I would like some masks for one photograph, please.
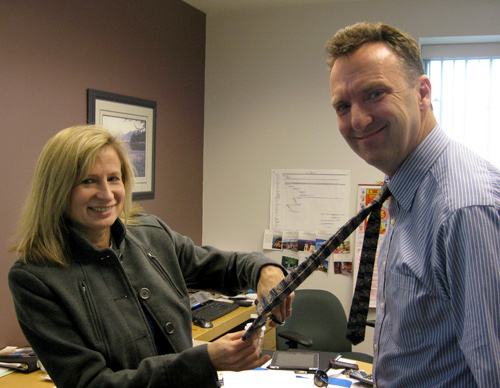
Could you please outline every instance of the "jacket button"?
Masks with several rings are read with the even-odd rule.
[[[139,293],[140,297],[144,300],[148,299],[150,296],[150,292],[148,288],[142,288]]]
[[[174,332],[174,324],[170,322],[169,322],[165,324],[165,329],[167,333],[168,334],[173,334]]]

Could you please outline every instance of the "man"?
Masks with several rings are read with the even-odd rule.
[[[390,205],[391,224],[379,254],[379,276],[376,325],[374,339],[374,377],[377,387],[396,387],[500,387],[500,171],[464,147],[448,138],[436,122],[431,105],[431,83],[424,73],[418,45],[412,37],[393,27],[381,24],[357,23],[338,32],[325,46],[329,57],[331,94],[340,132],[352,149],[368,163],[384,172],[392,194]]]

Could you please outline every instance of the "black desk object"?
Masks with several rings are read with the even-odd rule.
[[[197,307],[192,310],[192,314],[193,318],[197,317],[208,321],[212,321],[221,317],[239,308],[239,305],[235,303],[230,303],[219,301],[215,301],[211,300]]]
[[[328,368],[330,359],[334,359],[338,357],[338,353],[319,351],[315,351],[299,349],[293,349],[294,352],[319,353],[319,368],[324,370],[324,369]],[[268,355],[272,357],[274,353],[274,350],[263,349],[262,352],[263,355]]]

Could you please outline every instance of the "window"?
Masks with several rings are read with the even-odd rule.
[[[462,143],[500,168],[500,37],[479,37],[483,42],[460,43],[451,39],[446,42],[437,43],[430,40],[426,43],[422,42],[421,50],[425,68],[432,85],[432,102],[435,115],[437,120],[450,137]]]

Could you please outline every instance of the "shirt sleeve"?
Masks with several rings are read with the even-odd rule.
[[[492,206],[471,206],[460,210],[453,214],[446,226],[446,271],[448,279],[448,290],[451,302],[452,310],[456,324],[456,332],[460,347],[479,387],[500,387],[500,242],[500,218],[498,209]]]

